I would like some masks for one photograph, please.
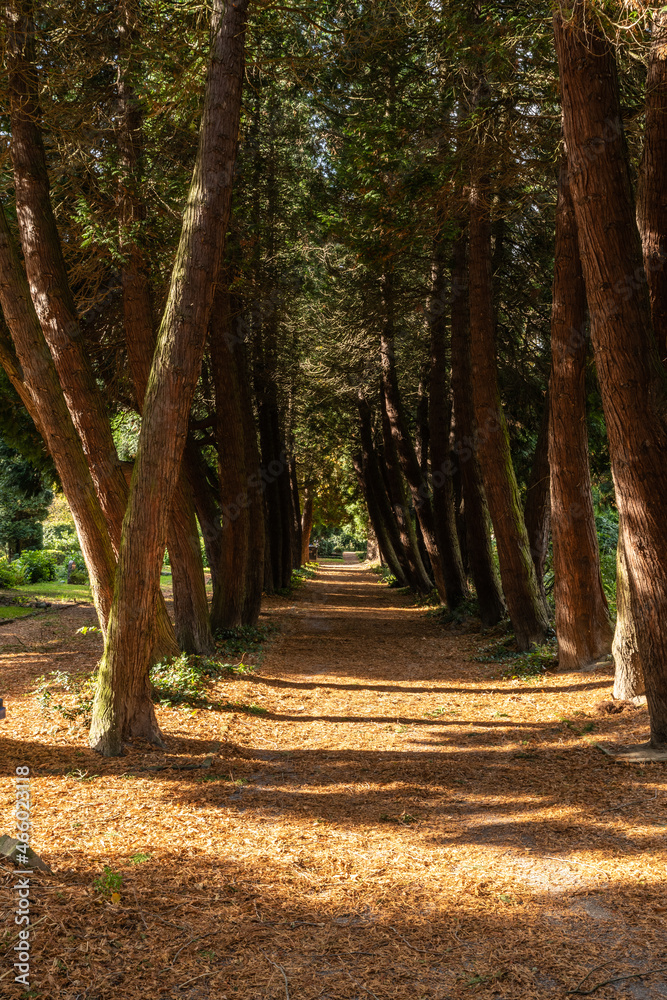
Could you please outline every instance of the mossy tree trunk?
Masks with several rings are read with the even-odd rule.
[[[162,743],[152,703],[149,664],[155,628],[155,603],[160,589],[160,568],[165,548],[169,515],[187,436],[189,412],[200,368],[229,217],[240,113],[248,0],[230,0],[223,15],[221,0],[215,0],[212,18],[212,40],[199,146],[169,290],[148,385],[117,570],[113,604],[99,676],[90,735],[90,745],[105,755],[120,755],[124,738],[139,736]]]

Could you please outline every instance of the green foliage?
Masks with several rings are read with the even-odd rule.
[[[262,647],[276,631],[276,626],[271,624],[254,626],[244,625],[218,631],[215,636],[217,645],[221,658],[225,660],[249,655],[258,656],[261,652]]]
[[[0,440],[0,544],[8,547],[10,555],[28,548],[39,548],[42,544],[42,521],[47,517],[49,504],[54,496],[44,480],[44,474],[30,462],[25,460],[17,451],[7,446],[4,441]]]
[[[557,666],[557,651],[555,641],[551,641],[533,648],[527,652],[517,651],[514,636],[509,636],[502,640],[479,648],[476,655],[471,659],[475,662],[508,664],[501,675],[505,679],[529,679],[538,677]]]
[[[313,530],[312,541],[318,543],[318,555],[325,558],[336,555],[341,555],[345,551],[355,551],[366,550],[366,536],[355,535],[348,531],[340,530],[335,527],[320,527]]]
[[[115,894],[119,893],[122,886],[123,880],[122,874],[114,872],[110,866],[105,865],[102,874],[93,881],[93,887],[100,893],[110,898]]]
[[[16,562],[23,570],[25,581],[29,583],[49,582],[56,579],[57,570],[58,564],[53,556],[49,552],[41,550],[24,551]]]
[[[4,556],[0,558],[0,588],[11,588],[20,586],[25,583],[25,574],[23,566],[16,562],[11,562]]]
[[[242,663],[223,662],[219,659],[182,653],[179,657],[156,663],[151,670],[151,679],[154,690],[154,699],[164,705],[176,705],[183,704],[196,705],[209,704],[208,690],[210,682],[221,677],[242,677],[250,675],[254,668]]]
[[[34,693],[43,711],[57,713],[70,722],[78,721],[85,725],[90,723],[97,673],[76,677],[65,671],[52,671],[47,675],[39,676]]]

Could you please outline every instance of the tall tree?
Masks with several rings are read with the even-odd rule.
[[[237,148],[244,66],[244,47],[248,0],[230,0],[224,13],[220,0],[213,7],[211,50],[198,152],[181,234],[148,385],[137,454],[120,549],[113,604],[97,686],[90,737],[91,745],[105,755],[119,755],[124,737],[143,736],[156,743],[162,742],[151,699],[149,661],[155,624],[154,613],[170,508],[187,436],[189,412],[199,372],[216,283],[218,279],[231,207],[231,193]]]
[[[667,752],[667,632],[663,615],[667,600],[667,520],[665,509],[667,490],[667,380],[652,327],[649,292],[643,278],[642,247],[637,227],[628,153],[622,122],[615,54],[591,7],[583,0],[570,4],[560,3],[553,19],[561,82],[564,130],[582,266],[591,318],[591,332],[609,440],[610,453],[627,562],[629,591],[639,650],[644,670],[651,729],[648,756]]]
[[[551,337],[552,364],[549,394],[550,403],[549,462],[551,470],[551,492],[554,586],[559,665],[561,669],[582,669],[610,651],[613,633],[607,602],[602,585],[598,544],[591,489],[586,418],[586,296],[577,240],[577,231],[566,161],[561,164],[558,195]]]

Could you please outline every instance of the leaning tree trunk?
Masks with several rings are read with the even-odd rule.
[[[377,496],[377,486],[370,471],[369,462],[365,459],[363,451],[353,454],[353,462],[360,488],[366,502],[369,517],[384,561],[398,582],[403,586],[409,586],[409,580],[405,575],[386,525]]]
[[[643,247],[644,264],[649,287],[653,325],[661,359],[667,366],[667,10],[654,15],[653,36],[648,60],[643,157],[641,166],[637,196],[637,215]]]
[[[608,607],[601,580],[599,552],[590,481],[586,416],[586,296],[577,241],[577,229],[567,175],[566,161],[561,164],[556,221],[555,266],[551,328],[552,366],[549,392],[550,406],[549,462],[551,469],[551,497],[555,603],[559,666],[564,670],[580,670],[610,652],[613,633]]]
[[[162,742],[152,703],[149,664],[155,626],[155,604],[160,588],[160,569],[165,547],[169,513],[187,435],[189,413],[199,373],[229,217],[238,134],[244,66],[244,45],[248,0],[230,0],[223,17],[221,0],[215,0],[212,21],[212,43],[198,152],[145,401],[137,455],[121,544],[113,603],[94,705],[90,737],[91,746],[106,755],[120,755],[124,737],[142,736],[157,744]]]
[[[650,746],[643,754],[667,752],[667,467],[667,380],[652,328],[650,298],[644,278],[641,243],[637,227],[628,152],[622,123],[617,72],[613,49],[582,0],[568,7],[568,21],[557,11],[554,24],[561,83],[564,129],[582,265],[591,320],[591,332],[609,441],[609,447],[627,562],[628,588],[645,681],[650,721]]]
[[[437,546],[439,552],[447,602],[450,607],[456,607],[469,593],[459,545],[455,517],[451,474],[450,441],[452,404],[449,389],[448,351],[444,302],[446,295],[444,267],[439,245],[435,252],[432,292],[428,313],[430,332],[430,349],[431,359],[428,414],[434,524]]]
[[[485,199],[488,195],[488,184],[483,180],[472,183],[470,193],[470,233],[469,244],[471,358],[472,364],[473,396],[478,434],[478,452],[497,545],[503,591],[519,649],[526,650],[534,643],[543,641],[548,627],[546,609],[540,593],[532,557],[511,456],[508,430],[502,407],[498,382],[495,343],[495,323],[491,267],[491,221]]]
[[[544,576],[548,550],[550,522],[550,479],[549,456],[549,432],[550,416],[549,395],[548,390],[544,402],[542,415],[530,474],[527,486],[524,518],[537,579],[541,595],[545,600]]]
[[[452,270],[451,344],[452,388],[454,404],[456,437],[453,449],[453,454],[460,473],[465,515],[468,560],[479,606],[481,621],[488,626],[496,624],[503,616],[505,609],[500,583],[493,557],[488,509],[477,452],[477,439],[472,392],[468,287],[467,246],[467,233],[462,228],[454,243]]]
[[[85,351],[75,304],[69,284],[61,243],[51,202],[47,165],[40,127],[41,116],[38,98],[38,78],[35,60],[34,18],[32,0],[15,0],[7,6],[9,91],[11,130],[11,149],[16,197],[16,211],[28,282],[38,318],[51,353],[71,418],[80,437],[115,553],[119,551],[122,526],[128,495],[124,473],[118,458],[103,400]],[[158,597],[158,627],[156,633],[156,656],[177,655],[178,647],[161,593]]]
[[[82,445],[67,407],[51,355],[34,308],[26,278],[11,238],[4,211],[0,204],[0,306],[12,338],[13,345],[4,345],[0,355],[2,365],[43,437],[56,467],[74,520],[90,579],[93,598],[102,630],[106,631],[111,609],[116,562],[107,523],[101,508]]]
[[[119,174],[118,202],[120,245],[124,260],[121,272],[125,340],[138,409],[142,412],[156,340],[147,262],[137,240],[137,229],[146,217],[145,203],[138,193],[143,180],[141,167],[142,131],[141,111],[129,80],[133,64],[134,28],[129,6],[124,2],[120,31],[121,43],[118,82],[120,112],[117,131],[121,170]],[[182,470],[173,500],[167,540],[171,569],[176,640],[181,651],[190,654],[211,654],[215,648],[210,622],[203,563],[191,489]]]

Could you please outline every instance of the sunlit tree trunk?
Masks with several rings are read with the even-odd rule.
[[[120,231],[120,245],[124,260],[121,270],[125,340],[138,409],[142,410],[156,342],[156,337],[147,262],[137,238],[137,227],[146,217],[145,203],[140,194],[142,179],[142,114],[132,86],[131,76],[134,70],[135,16],[130,3],[124,2],[121,7],[122,15],[119,31],[121,42],[118,77],[119,119],[116,133],[121,167],[119,175],[118,204]],[[176,638],[180,649],[186,653],[209,654],[215,649],[210,623],[203,564],[191,490],[185,475],[181,473],[174,496],[167,540],[171,569]]]
[[[478,452],[489,509],[496,539],[503,591],[519,649],[528,649],[534,643],[543,641],[548,625],[546,610],[537,581],[511,456],[508,430],[503,411],[498,383],[495,340],[495,322],[491,267],[491,224],[488,205],[488,184],[483,179],[472,182],[470,193],[470,234],[469,238],[470,312],[472,383],[478,438]]]
[[[221,0],[215,0],[212,21],[212,43],[198,152],[145,401],[137,455],[123,531],[112,608],[94,705],[90,744],[105,755],[120,755],[124,737],[140,736],[161,744],[151,696],[149,666],[155,628],[155,604],[160,588],[160,569],[165,547],[170,508],[185,445],[191,403],[197,381],[230,212],[233,175],[237,146],[244,64],[244,45],[248,0],[231,0],[223,17]]]
[[[562,670],[579,670],[610,652],[613,632],[601,578],[599,552],[590,481],[586,416],[586,296],[577,240],[577,230],[567,173],[567,164],[563,161],[559,182],[556,224],[555,265],[551,327],[552,362],[549,395],[551,412],[549,442],[555,604],[559,665]]]
[[[531,470],[527,486],[524,518],[538,584],[543,598],[545,600],[544,576],[548,550],[550,527],[550,480],[549,457],[549,395],[547,390]]]
[[[629,595],[644,675],[651,727],[650,744],[654,750],[667,749],[667,454],[667,380],[652,327],[650,299],[644,273],[641,244],[636,221],[628,152],[622,124],[617,73],[613,49],[582,0],[556,12],[554,23],[563,105],[563,119],[570,179],[591,323],[591,332],[603,404],[625,552]]]
[[[477,596],[482,623],[489,626],[498,623],[505,611],[501,588],[493,557],[490,529],[490,520],[477,453],[477,438],[472,391],[468,287],[467,234],[462,228],[454,243],[452,267],[451,344],[452,385],[455,414],[455,437],[453,456],[460,473],[465,515],[468,561]]]

